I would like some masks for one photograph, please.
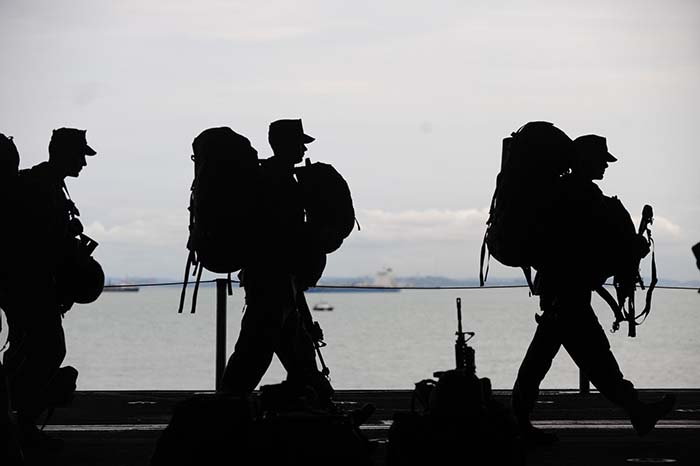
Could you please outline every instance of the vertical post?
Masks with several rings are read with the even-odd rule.
[[[590,392],[590,382],[581,369],[579,369],[579,393],[582,394],[589,394]]]
[[[218,392],[220,390],[226,361],[226,327],[227,323],[226,319],[227,311],[227,289],[228,281],[225,279],[216,279],[216,354],[215,387]]]

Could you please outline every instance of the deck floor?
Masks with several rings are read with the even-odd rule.
[[[672,390],[678,397],[678,402],[672,414],[658,424],[656,429],[643,438],[637,436],[623,413],[596,392],[584,395],[571,391],[549,391],[542,394],[534,417],[535,423],[559,434],[560,441],[556,445],[529,450],[526,456],[526,465],[597,465],[648,464],[662,462],[681,465],[700,465],[700,390]],[[193,392],[113,391],[93,392],[78,392],[71,408],[57,410],[46,429],[51,435],[66,440],[66,448],[51,458],[26,451],[27,465],[146,466],[158,437],[169,421],[174,404],[190,396]],[[377,466],[386,464],[387,436],[394,412],[409,409],[411,391],[346,390],[337,392],[336,399],[350,406],[371,402],[378,408],[363,428],[364,434],[378,444],[372,457]],[[661,395],[655,390],[642,391],[643,399],[655,399]],[[509,391],[496,391],[497,400],[508,403]]]

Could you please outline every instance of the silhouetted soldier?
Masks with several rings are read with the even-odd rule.
[[[609,163],[617,160],[608,151],[605,138],[594,135],[585,135],[575,139],[576,156],[572,172],[562,178],[555,210],[557,217],[553,226],[552,256],[538,271],[536,285],[543,314],[537,318],[538,326],[520,368],[513,390],[513,408],[524,438],[534,444],[546,444],[556,440],[556,435],[538,430],[530,423],[530,415],[534,407],[541,383],[552,364],[553,359],[562,345],[581,370],[604,396],[627,411],[638,435],[646,435],[658,421],[671,410],[675,400],[670,394],[656,403],[642,403],[632,383],[625,379],[612,352],[607,338],[591,306],[591,292],[618,268],[606,256],[613,254],[622,262],[645,256],[649,251],[649,245],[637,236],[628,214],[627,219],[621,218],[618,199],[605,197],[593,180],[601,180]],[[625,248],[624,252],[614,251],[611,247]]]
[[[6,374],[3,364],[0,361],[0,464],[15,465],[23,464],[22,453],[17,441],[16,430],[11,418],[10,400]],[[0,202],[5,218],[12,219],[13,215],[19,163],[19,154],[12,138],[0,133]],[[4,224],[0,231],[0,247],[6,264],[0,270],[0,309],[4,309],[6,296],[10,288],[9,278],[12,274],[13,252],[14,247],[8,224]]]
[[[58,284],[61,279],[59,271],[66,258],[71,252],[76,235],[82,232],[82,226],[75,216],[79,213],[68,196],[64,178],[78,177],[86,162],[86,157],[97,153],[86,143],[86,131],[72,128],[61,128],[53,131],[49,146],[49,160],[19,173],[16,226],[21,228],[21,235],[17,235],[18,259],[13,270],[12,287],[5,304],[9,327],[9,348],[4,357],[9,378],[13,406],[17,412],[22,444],[25,448],[59,449],[63,441],[50,437],[36,427],[39,416],[47,409],[67,404],[72,398],[78,371],[69,366],[61,367],[66,351],[62,317],[72,304],[66,301]]]
[[[308,286],[305,276],[312,275],[308,263],[317,263],[321,270],[326,256],[314,253],[308,246],[301,193],[294,175],[294,166],[301,162],[307,149],[305,145],[315,140],[303,132],[301,120],[279,120],[270,124],[268,137],[274,156],[261,161],[264,195],[262,201],[260,225],[255,226],[260,233],[258,245],[252,245],[254,257],[239,275],[246,294],[246,308],[235,349],[229,360],[223,376],[224,391],[240,394],[248,394],[256,388],[276,354],[287,372],[287,383],[301,394],[309,387],[313,389],[321,408],[330,406],[333,389],[316,365],[314,344],[299,309],[300,292]]]
[[[699,271],[700,269],[700,242],[698,243],[697,243],[692,247],[692,251],[696,260],[696,265]],[[698,289],[699,294],[700,293],[700,289]]]
[[[12,219],[14,211],[19,162],[19,154],[12,138],[0,133],[0,202],[5,218]],[[10,232],[11,223],[4,223],[0,231],[0,246],[6,261],[11,262],[11,258],[6,257],[13,252],[12,241],[12,236]],[[12,275],[12,271],[10,267],[0,267],[0,309],[3,305],[3,295],[7,293],[5,290],[10,287],[8,280]]]

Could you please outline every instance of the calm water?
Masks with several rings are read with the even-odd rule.
[[[309,305],[325,300],[334,306],[334,311],[313,313],[323,328],[328,345],[322,353],[331,371],[332,382],[337,389],[372,388],[410,389],[416,381],[432,376],[433,371],[454,368],[454,346],[456,326],[455,297],[462,297],[464,330],[477,332],[469,344],[476,350],[477,375],[491,378],[494,388],[511,388],[520,362],[535,328],[536,298],[529,298],[526,289],[425,291],[407,290],[396,293],[314,293],[308,295]],[[138,293],[104,293],[97,303],[75,307],[65,318],[68,352],[66,362],[80,369],[79,389],[210,389],[214,388],[215,354],[215,288],[201,288],[196,315],[177,313],[179,288],[142,288]],[[634,339],[626,337],[626,327],[609,338],[626,377],[642,388],[700,388],[700,295],[694,291],[656,290],[653,313]],[[547,388],[576,388],[578,383],[578,370],[563,349],[543,385]],[[234,288],[234,296],[228,298],[228,352],[232,349],[237,337],[243,304],[243,289]],[[276,358],[262,383],[276,383],[284,378],[284,371]],[[595,297],[596,308],[603,328],[610,329],[612,313]]]

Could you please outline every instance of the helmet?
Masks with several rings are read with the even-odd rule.
[[[102,267],[93,257],[88,256],[72,260],[65,264],[61,269],[57,278],[60,300],[65,303],[71,303],[88,304],[96,301],[104,289],[105,277]]]

